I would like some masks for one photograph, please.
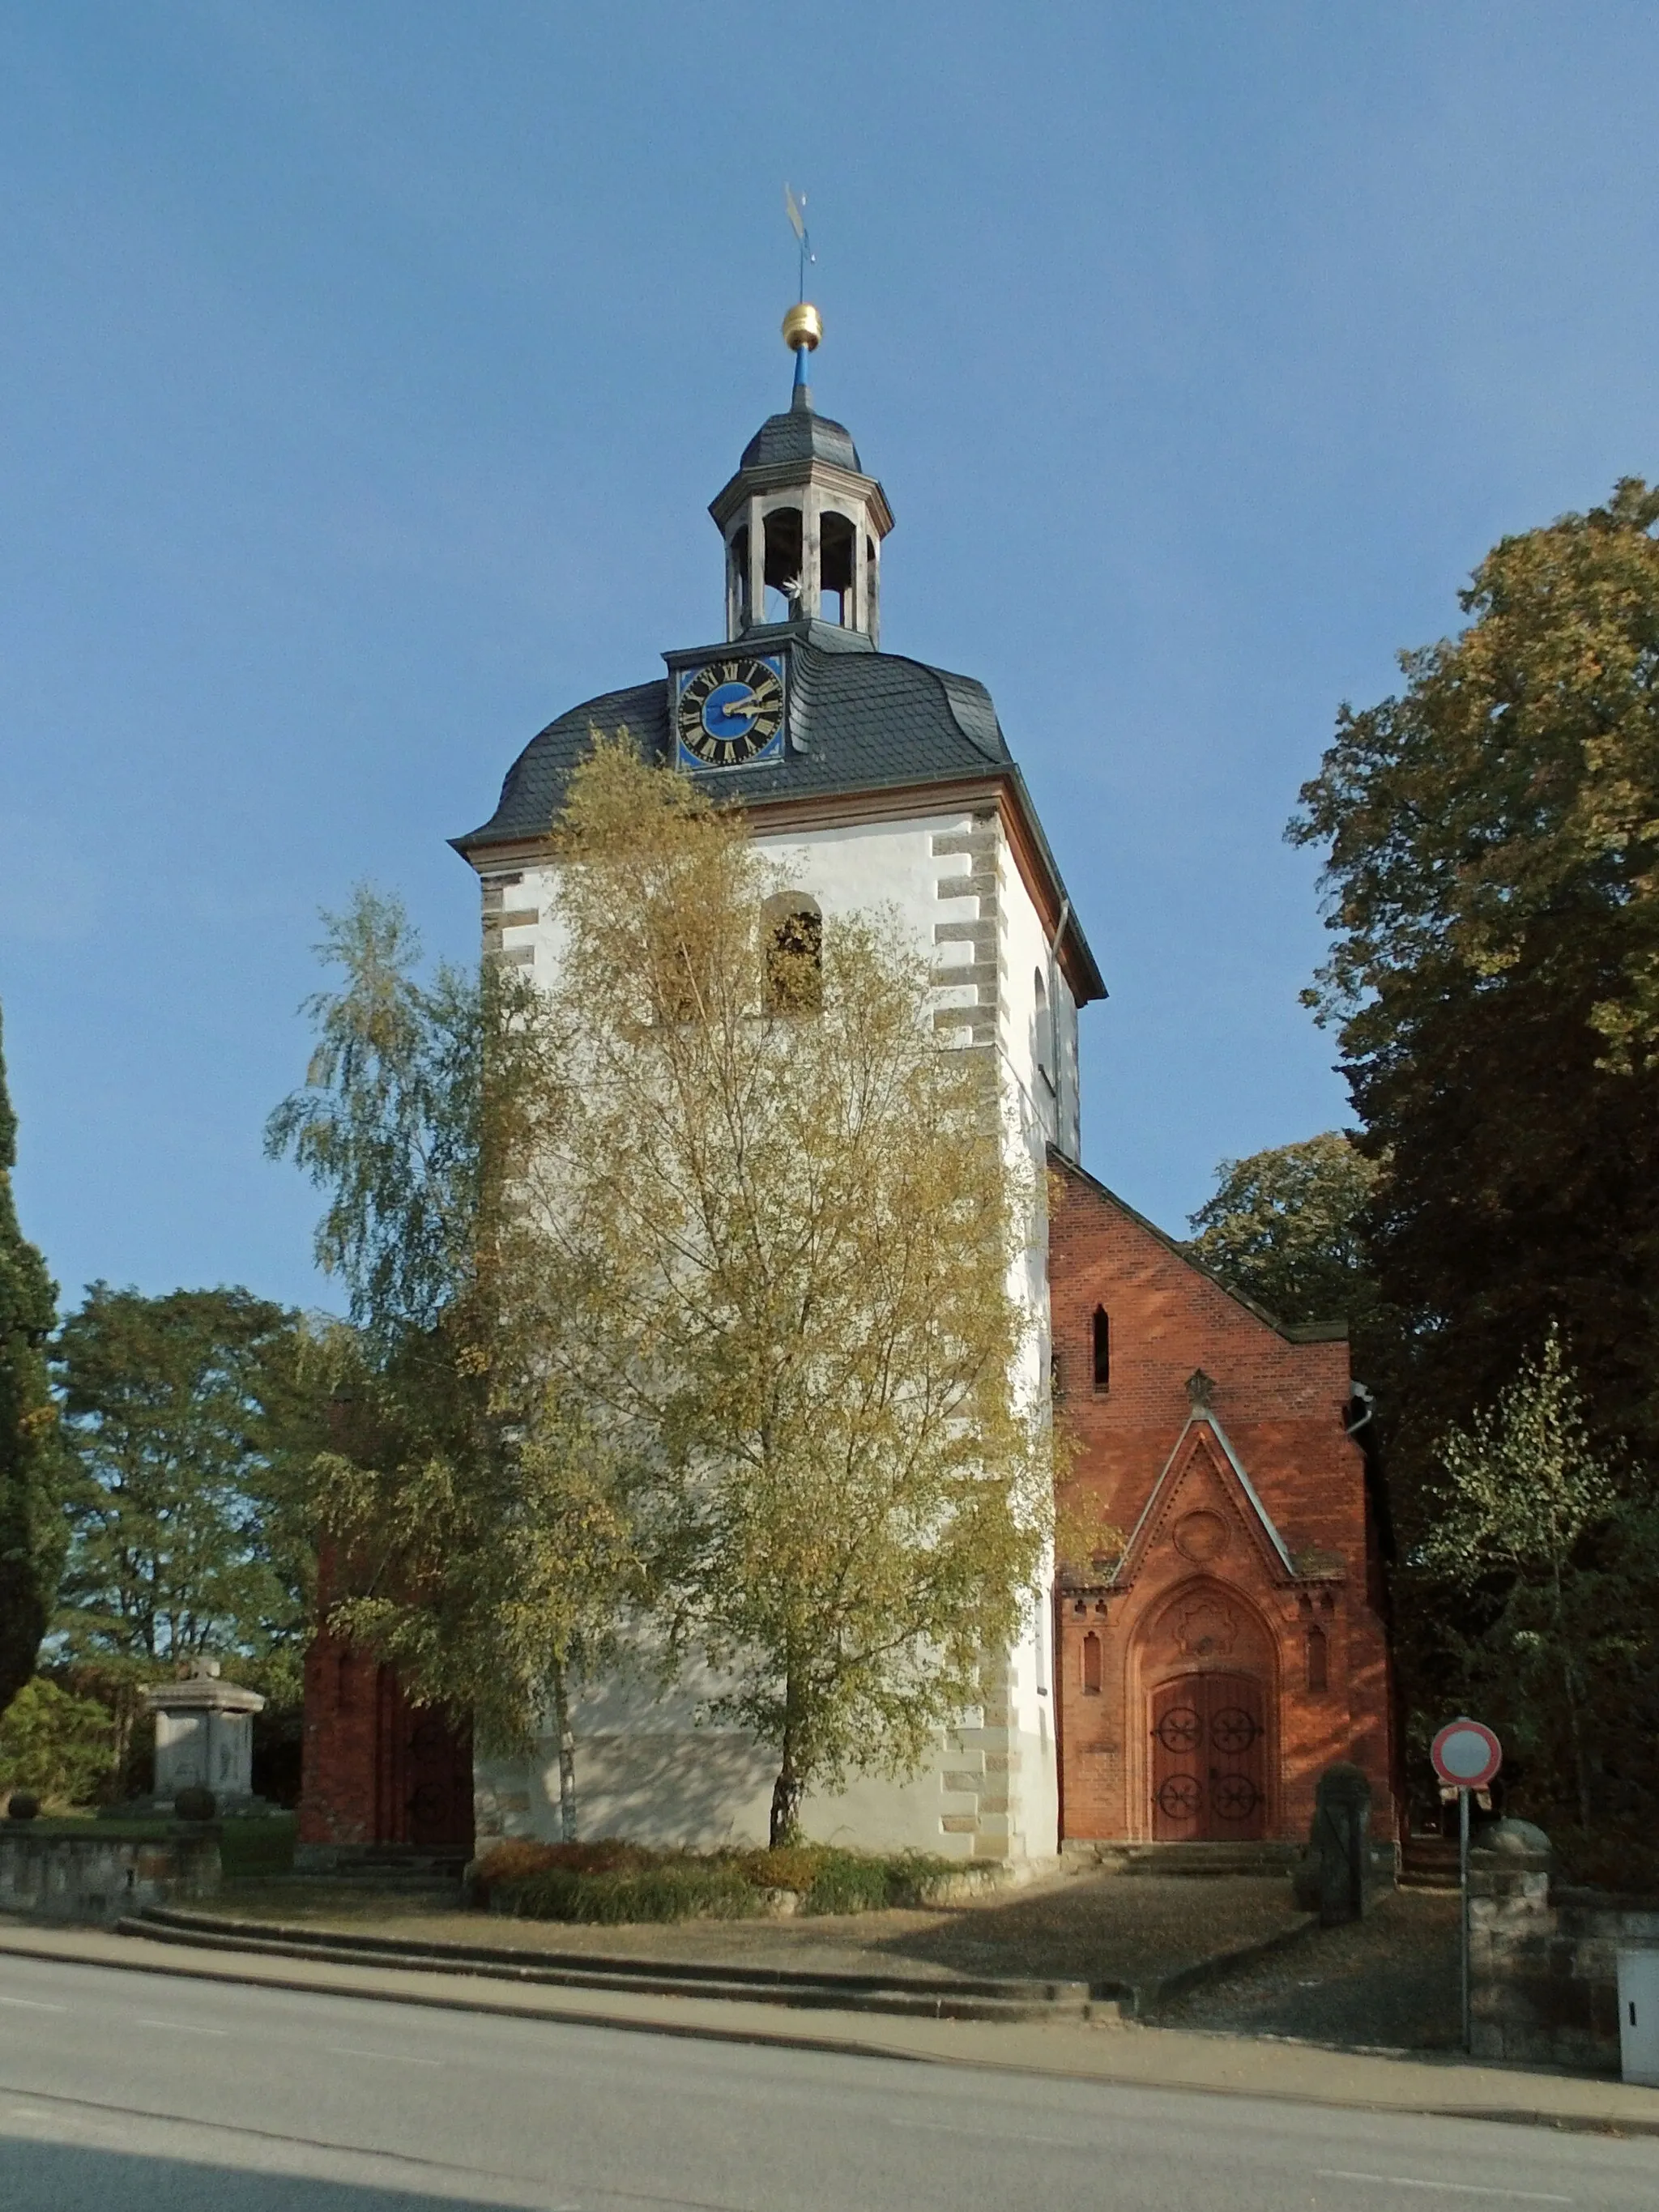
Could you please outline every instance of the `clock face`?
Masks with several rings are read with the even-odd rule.
[[[678,738],[683,765],[727,768],[754,763],[781,750],[785,712],[783,665],[781,657],[733,656],[711,661],[680,676],[676,707]]]

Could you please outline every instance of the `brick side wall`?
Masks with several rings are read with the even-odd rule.
[[[1390,1826],[1390,1674],[1366,1512],[1363,1457],[1345,1431],[1352,1389],[1346,1340],[1295,1341],[1205,1275],[1100,1184],[1068,1164],[1054,1162],[1050,1183],[1050,1290],[1057,1413],[1076,1443],[1071,1492],[1128,1536],[1169,1469],[1158,1505],[1115,1577],[1107,1562],[1067,1561],[1055,1606],[1064,1828],[1067,1837],[1146,1840],[1156,1833],[1151,1701],[1160,1685],[1211,1671],[1249,1679],[1262,1696],[1265,1739],[1254,1755],[1262,1795],[1254,1832],[1273,1838],[1305,1837],[1318,1773],[1336,1759],[1352,1759],[1369,1773],[1383,1832]],[[1110,1376],[1104,1389],[1094,1387],[1094,1316],[1108,1315]],[[1228,1443],[1290,1557],[1286,1565],[1228,1457]],[[1195,1370],[1210,1379],[1207,1408],[1188,1397]]]

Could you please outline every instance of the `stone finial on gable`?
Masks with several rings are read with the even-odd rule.
[[[1213,1405],[1216,1386],[1215,1381],[1199,1367],[1188,1378],[1185,1387],[1188,1399],[1194,1412],[1207,1411]]]

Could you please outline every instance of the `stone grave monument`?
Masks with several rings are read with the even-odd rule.
[[[218,1661],[194,1661],[173,1682],[150,1686],[144,1693],[146,1705],[155,1718],[155,1787],[150,1802],[157,1812],[171,1812],[178,1793],[189,1786],[211,1790],[221,1814],[255,1809],[252,1784],[252,1717],[266,1703],[260,1693],[222,1680]]]

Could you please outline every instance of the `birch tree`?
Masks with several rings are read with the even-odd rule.
[[[1621,1577],[1607,1573],[1591,1540],[1609,1529],[1622,1510],[1620,1485],[1591,1443],[1581,1395],[1556,1329],[1551,1328],[1540,1355],[1526,1361],[1497,1404],[1442,1439],[1440,1455],[1447,1480],[1437,1496],[1438,1513],[1421,1548],[1422,1565],[1449,1580],[1463,1595],[1462,1651],[1468,1671],[1498,1701],[1494,1715],[1547,1771],[1559,1743],[1580,1826],[1591,1829],[1592,1684],[1608,1662],[1627,1659],[1633,1620]]]
[[[364,889],[329,926],[320,956],[343,980],[307,1003],[318,1040],[305,1084],[271,1115],[267,1149],[293,1156],[329,1195],[315,1241],[319,1264],[346,1284],[352,1328],[333,1337],[336,1445],[316,1462],[320,1508],[349,1573],[330,1625],[395,1663],[413,1700],[468,1712],[486,1749],[527,1750],[551,1709],[560,1734],[562,1826],[573,1838],[578,1820],[569,1716],[569,1678],[605,1656],[620,1596],[641,1597],[623,1468],[560,1389],[549,1340],[561,1327],[558,1292],[517,1198],[528,1156],[546,1145],[562,1091],[549,1008],[530,984],[488,965],[421,978],[419,943],[398,902]]]
[[[786,883],[747,840],[742,818],[619,743],[599,744],[575,778],[556,840],[562,952],[550,1000],[561,1088],[529,1203],[579,1323],[555,1337],[562,1388],[653,1486],[656,1571],[677,1646],[695,1642],[724,1674],[711,1713],[744,1724],[775,1754],[772,1841],[796,1835],[804,1794],[862,1771],[914,1771],[934,1733],[977,1699],[981,1657],[1013,1637],[1042,1556],[1052,1493],[1047,1421],[1015,1386],[1025,1325],[1010,1285],[1030,1231],[1033,1182],[1011,1168],[987,1059],[939,1041],[926,956],[884,915],[817,916],[790,906]]]

